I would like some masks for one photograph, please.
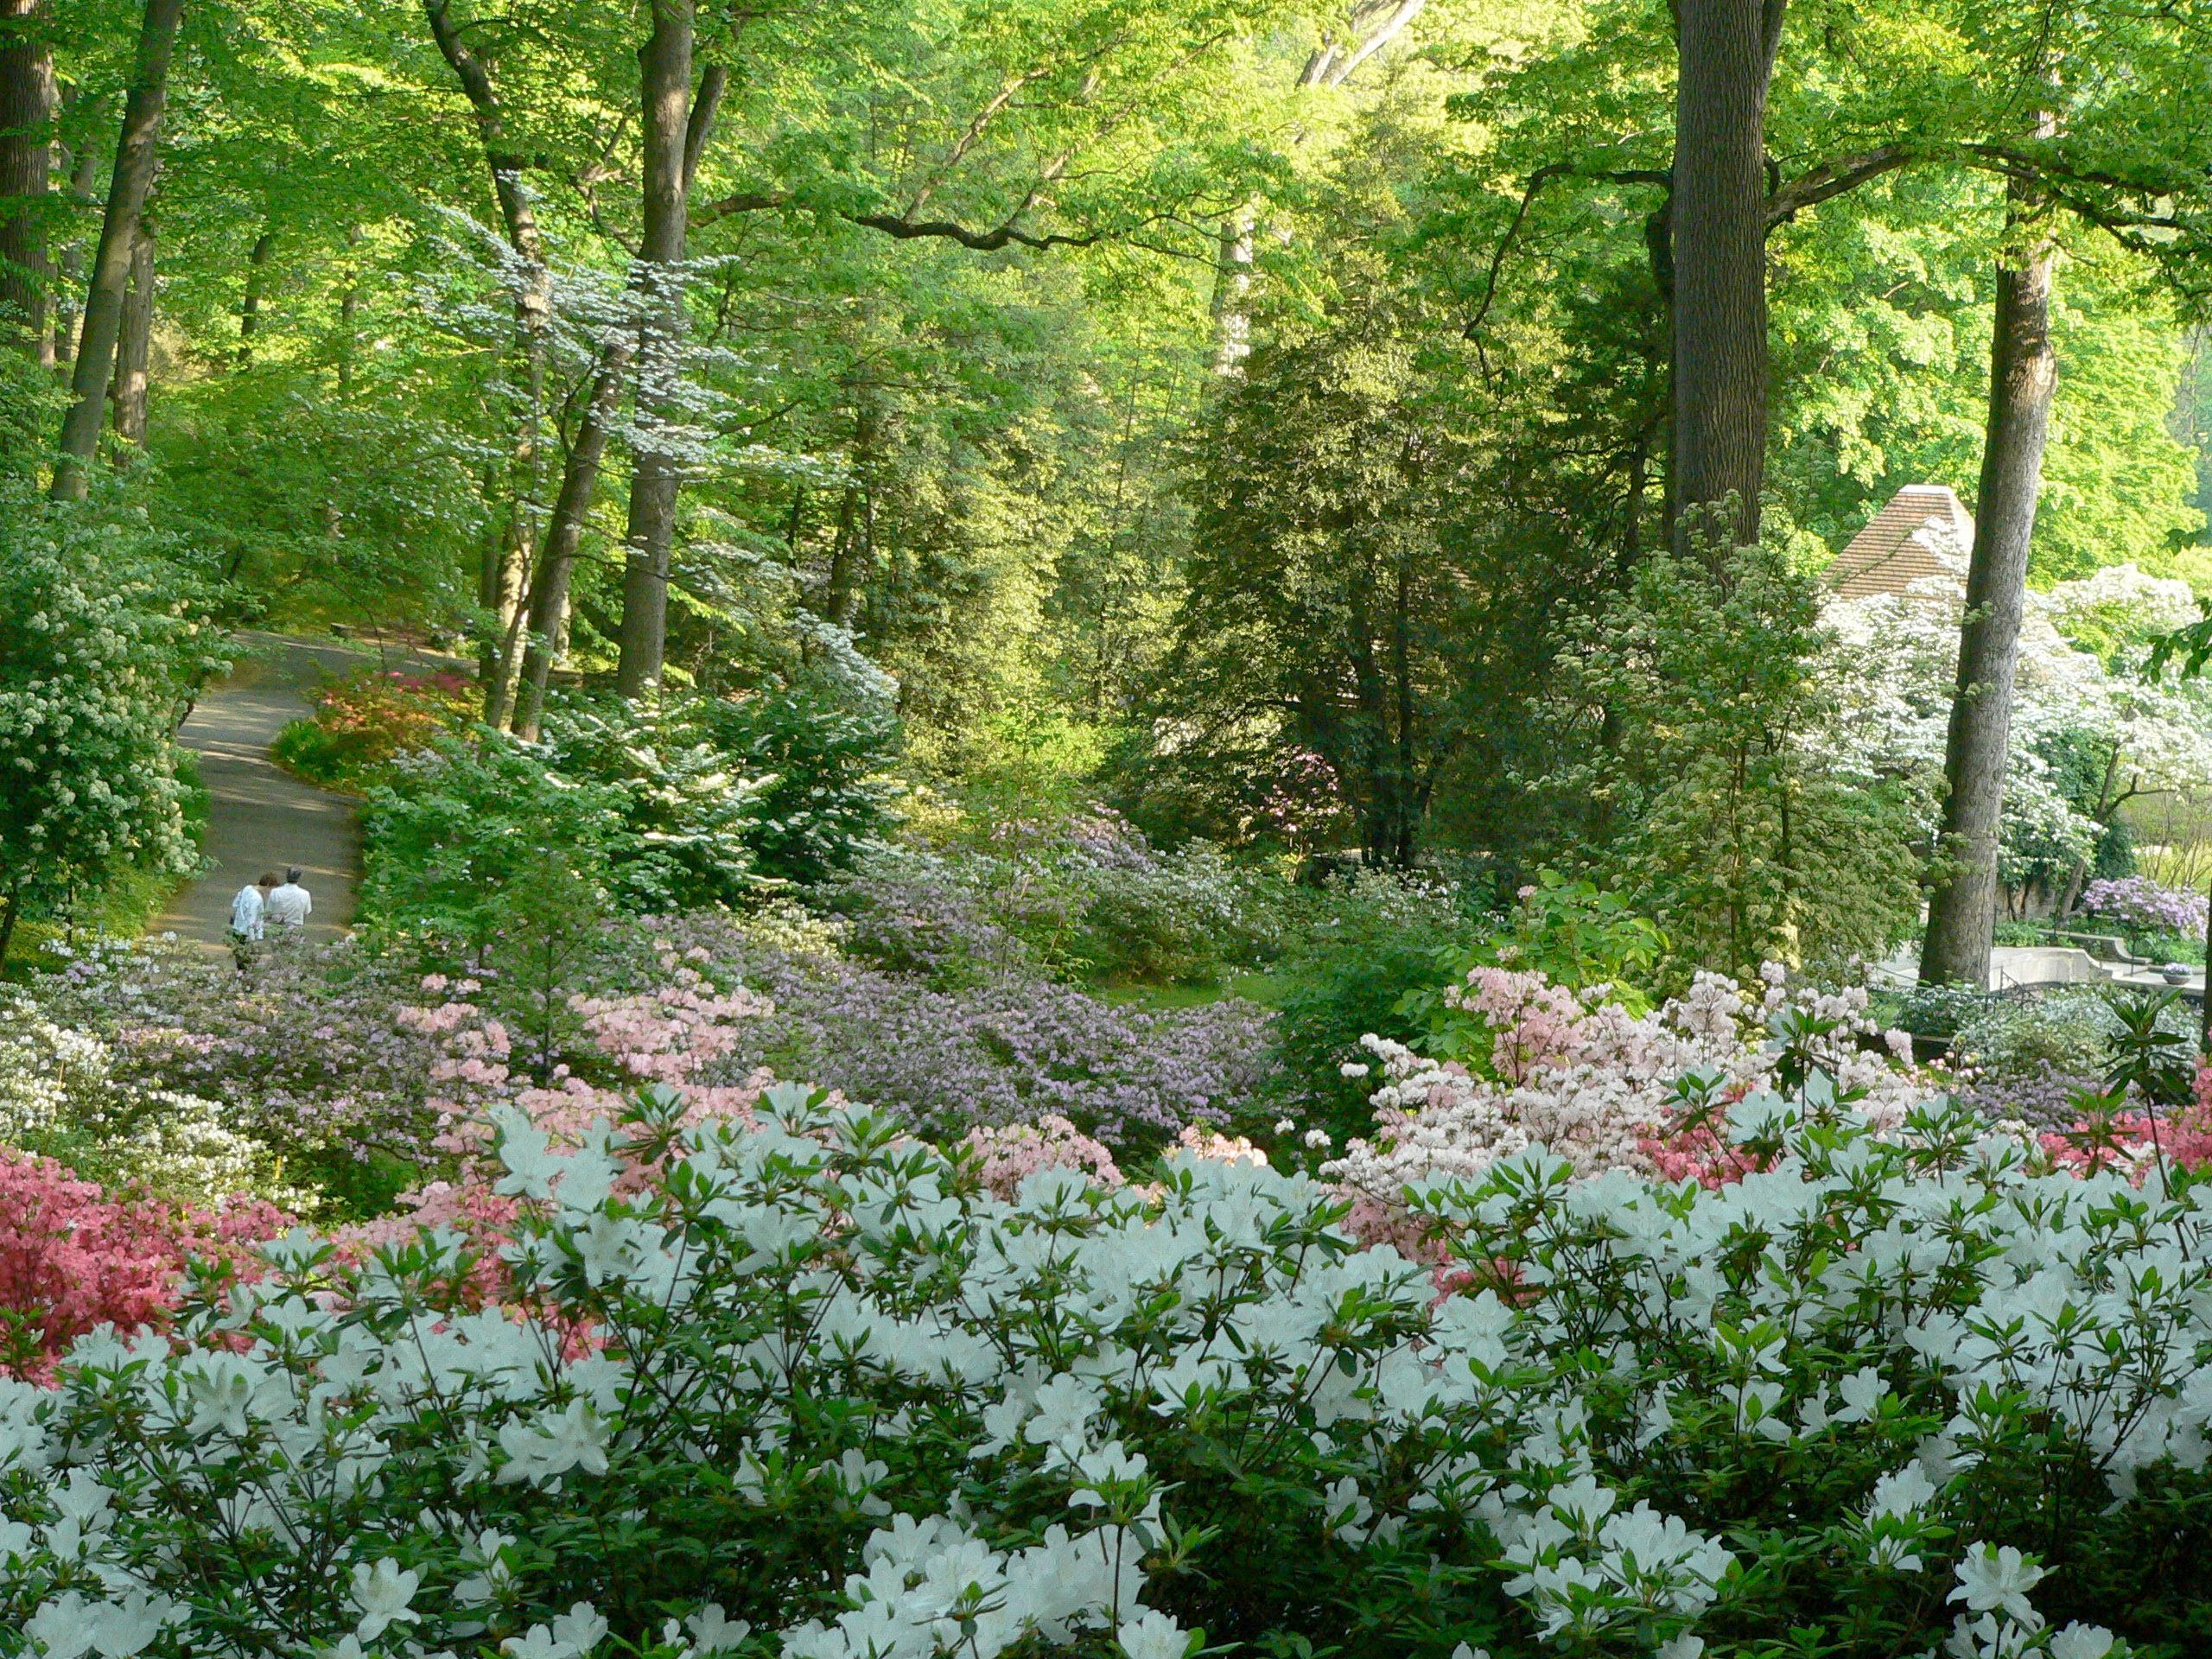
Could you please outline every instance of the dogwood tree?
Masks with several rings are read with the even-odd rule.
[[[2002,874],[2011,887],[2037,879],[2058,885],[2061,912],[2070,904],[2099,842],[2127,801],[2212,782],[2212,694],[2193,683],[2154,681],[2136,671],[2148,641],[2197,613],[2188,585],[2123,563],[2030,595],[2023,628],[2002,825]],[[1948,575],[1921,580],[1907,592],[1829,601],[1822,618],[1834,635],[1826,664],[1848,715],[1830,729],[1834,764],[1865,777],[1908,780],[1933,823],[1955,678],[1964,588],[1963,556],[1945,557]]]

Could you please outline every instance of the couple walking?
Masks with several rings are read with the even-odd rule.
[[[233,898],[229,931],[233,953],[241,973],[248,967],[252,945],[264,939],[270,926],[302,930],[312,911],[311,895],[302,883],[302,871],[299,867],[289,868],[282,882],[273,872],[263,874],[256,882],[244,886]]]

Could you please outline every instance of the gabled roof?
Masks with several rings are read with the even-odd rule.
[[[1881,594],[1903,594],[1922,579],[1957,575],[1974,538],[1974,521],[1955,493],[1946,486],[1910,485],[1901,488],[1864,529],[1839,554],[1825,573],[1825,581],[1839,597],[1855,598]]]

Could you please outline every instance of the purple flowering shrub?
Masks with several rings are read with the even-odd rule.
[[[1269,1014],[1255,1005],[1231,998],[1191,1008],[1154,1010],[1114,1003],[1014,966],[995,966],[952,988],[868,963],[779,948],[726,917],[702,912],[662,925],[661,936],[689,959],[702,950],[713,977],[761,993],[774,1005],[722,1063],[733,1082],[762,1065],[785,1077],[805,1077],[905,1119],[925,1133],[950,1137],[976,1126],[1006,1126],[1058,1115],[1120,1152],[1158,1147],[1188,1128],[1254,1122],[1273,1083]]]
[[[761,1072],[818,1081],[942,1139],[1058,1116],[1122,1154],[1154,1150],[1186,1131],[1255,1122],[1273,1073],[1268,1014],[1240,1001],[1162,1012],[1116,1005],[1036,973],[1018,943],[984,928],[966,935],[960,975],[931,974],[939,959],[918,956],[908,972],[846,956],[830,931],[702,911],[650,925],[600,925],[565,962],[554,996],[565,1012],[541,1029],[528,996],[522,950],[494,947],[479,976],[449,982],[409,952],[354,943],[274,950],[242,979],[229,961],[162,942],[95,947],[33,988],[41,1018],[99,1039],[119,1090],[217,1103],[224,1122],[275,1155],[287,1185],[350,1217],[381,1214],[403,1193],[452,1174],[459,1127],[534,1090],[593,1097],[636,1084],[639,1053],[675,1044],[703,1099],[757,1090]]]
[[[2132,929],[2202,938],[2206,931],[2208,899],[2204,894],[2164,887],[2140,874],[2090,881],[2082,893],[2081,904],[2084,912],[2118,922]]]
[[[896,966],[918,960],[936,971],[948,946],[959,966],[977,957],[1002,962],[1010,949],[1033,968],[1062,978],[1112,982],[1211,983],[1229,967],[1249,964],[1265,950],[1274,928],[1280,892],[1264,892],[1265,880],[1236,868],[1217,847],[1198,841],[1163,852],[1120,816],[1101,806],[1053,816],[1001,819],[973,828],[941,854],[890,848],[879,852],[830,894],[831,904],[855,918],[855,946]]]

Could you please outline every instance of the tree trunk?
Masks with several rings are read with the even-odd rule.
[[[1675,405],[1676,550],[1749,543],[1758,537],[1767,420],[1768,351],[1764,268],[1767,203],[1764,130],[1766,95],[1779,42],[1785,0],[1681,0],[1677,9],[1679,75],[1671,211]]]
[[[509,243],[521,267],[513,297],[524,373],[522,405],[517,416],[513,456],[514,496],[503,544],[486,555],[480,582],[480,601],[495,620],[495,632],[479,653],[488,702],[497,697],[502,640],[516,626],[533,561],[533,515],[542,499],[543,460],[543,423],[547,337],[551,318],[551,277],[533,202],[521,176],[527,159],[513,148],[488,68],[461,36],[449,15],[448,0],[422,0],[432,34],[472,108]]]
[[[358,263],[349,263],[340,306],[336,365],[337,385],[340,393],[352,390],[358,311],[362,276]],[[345,243],[349,251],[357,249],[362,236],[358,225],[347,226]]]
[[[0,338],[7,338],[50,367],[54,350],[47,317],[47,290],[51,276],[45,217],[48,188],[55,83],[51,57],[37,15],[40,0],[0,0]]]
[[[632,353],[625,343],[612,349],[601,369],[582,428],[569,452],[528,601],[526,646],[520,666],[520,685],[512,727],[517,735],[533,741],[538,736],[550,673],[558,656],[567,620],[569,588],[611,429],[617,415]]]
[[[1254,251],[1254,218],[1252,209],[1245,207],[1221,225],[1218,232],[1211,311],[1214,338],[1213,372],[1224,378],[1237,375],[1250,350],[1249,305]]]
[[[111,390],[114,429],[126,442],[142,448],[146,441],[149,391],[150,339],[155,305],[156,227],[151,213],[143,216],[133,244],[128,289],[121,321]]]
[[[153,178],[167,76],[183,0],[146,0],[130,86],[127,97],[111,188],[86,297],[73,378],[73,404],[65,420],[50,494],[57,501],[85,499],[104,416],[140,219]]]
[[[251,367],[253,359],[254,342],[259,329],[261,307],[275,246],[275,231],[264,224],[249,254],[239,316],[238,341],[235,356],[236,366],[242,371]]]
[[[671,440],[677,413],[672,383],[680,372],[684,320],[683,270],[688,205],[687,156],[694,29],[694,0],[652,0],[652,31],[640,52],[643,100],[644,225],[639,253],[639,282],[645,302],[639,358],[635,469],[629,505],[617,684],[620,696],[635,699],[661,681],[664,660],[668,582],[682,464]]]
[[[66,370],[73,365],[79,311],[76,299],[83,276],[84,241],[80,236],[72,235],[63,245],[59,262],[58,283],[49,308],[52,314],[52,359],[57,368]],[[97,181],[99,155],[88,137],[73,155],[65,146],[60,155],[67,178],[67,200],[73,213],[79,203],[89,203]],[[73,88],[63,88],[62,108],[67,112],[74,102]],[[97,105],[88,118],[96,125]]]
[[[2053,246],[2040,236],[1998,270],[1987,423],[1955,696],[1947,736],[1945,799],[1938,855],[1947,861],[1946,873],[1933,890],[1920,970],[1923,982],[1986,985],[1998,893],[1998,845],[2019,632],[2048,424],[2056,380],[2056,361],[2049,329]],[[2015,184],[2010,216],[2016,232],[2031,219],[2039,203]]]

